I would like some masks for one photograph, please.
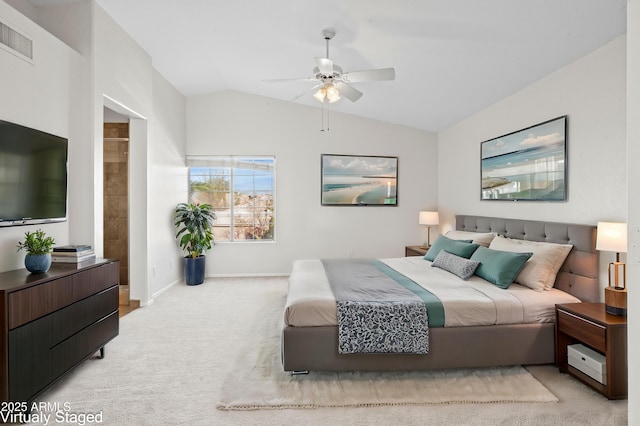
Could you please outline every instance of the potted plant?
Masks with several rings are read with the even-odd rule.
[[[175,209],[175,225],[177,229],[176,237],[180,246],[187,254],[184,259],[184,264],[185,280],[187,285],[194,285],[201,284],[204,280],[206,259],[205,258],[205,252],[210,249],[215,242],[213,234],[211,229],[216,216],[212,206],[208,204],[188,203],[179,203]]]
[[[24,260],[26,269],[32,273],[44,273],[51,267],[51,250],[56,241],[51,236],[46,236],[45,232],[39,229],[34,232],[26,231],[24,242],[18,242],[18,251],[24,249],[28,252]]]

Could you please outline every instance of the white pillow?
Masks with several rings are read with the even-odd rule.
[[[489,247],[491,249],[514,252],[530,252],[534,254],[526,263],[516,278],[515,282],[526,286],[536,291],[549,290],[553,288],[557,274],[573,246],[570,244],[561,244],[520,240],[512,239],[499,236],[494,238]]]
[[[448,238],[456,240],[472,240],[473,243],[478,244],[485,247],[489,247],[490,243],[498,234],[494,232],[486,233],[479,233],[467,231],[451,230],[444,235]]]

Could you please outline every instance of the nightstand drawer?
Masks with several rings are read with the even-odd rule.
[[[586,374],[600,383],[606,385],[606,357],[602,354],[591,349],[581,344],[575,344],[567,346],[568,354],[568,364]]]
[[[602,352],[606,352],[606,328],[600,325],[574,315],[570,313],[559,310],[558,313],[558,330],[563,333],[570,335],[588,345]]]

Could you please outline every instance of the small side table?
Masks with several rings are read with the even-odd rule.
[[[406,257],[413,256],[423,256],[427,253],[428,249],[423,246],[405,246],[405,255]]]
[[[628,386],[627,371],[627,318],[623,316],[617,316],[606,313],[604,303],[572,303],[556,305],[556,362],[561,372],[567,373],[611,399],[627,399]],[[595,380],[581,371],[568,364],[568,353],[567,346],[575,343],[581,343],[603,354],[606,359],[606,385]]]

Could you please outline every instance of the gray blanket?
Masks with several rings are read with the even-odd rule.
[[[339,337],[338,348],[339,353],[406,353],[427,354],[429,349],[427,312],[424,301],[418,296],[397,282],[383,271],[373,259],[324,259],[323,264],[336,301]]]

